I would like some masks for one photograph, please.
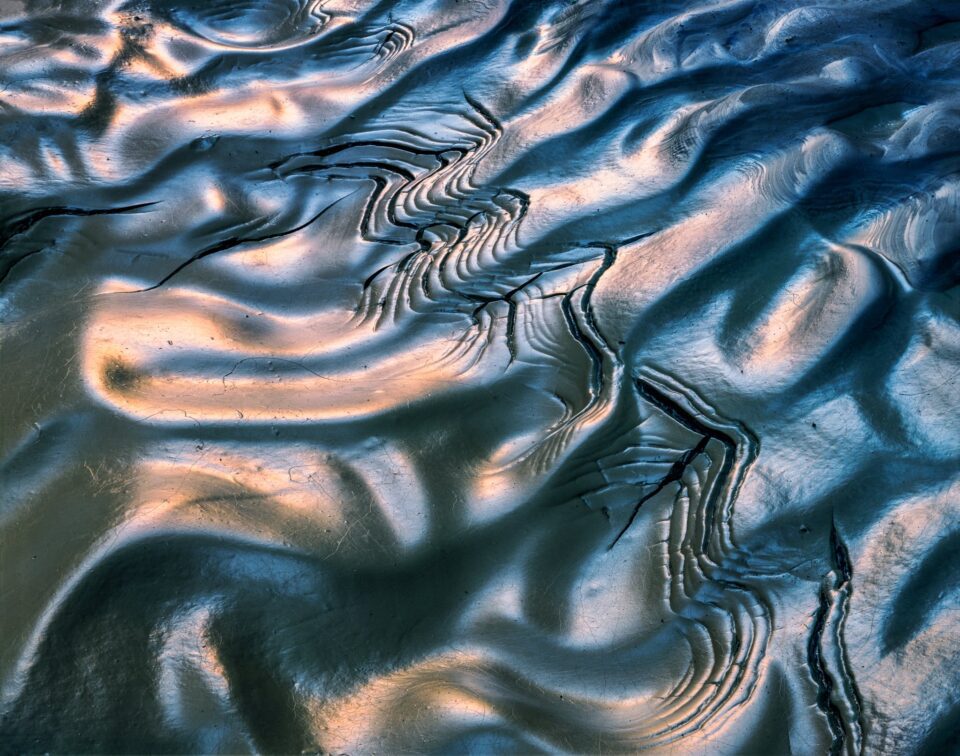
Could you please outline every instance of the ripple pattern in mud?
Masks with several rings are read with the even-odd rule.
[[[353,752],[946,753],[956,748],[960,725],[957,573],[960,340],[958,229],[960,6],[923,0],[724,2],[356,0],[0,0],[0,560],[1,741],[9,752]]]

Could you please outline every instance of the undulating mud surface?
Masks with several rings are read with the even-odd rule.
[[[906,0],[724,2],[479,0],[0,0],[0,675],[0,752],[637,752],[681,754],[951,753],[960,730],[960,3]]]

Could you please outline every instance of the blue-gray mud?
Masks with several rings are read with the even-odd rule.
[[[0,752],[151,752],[841,754],[956,753],[960,718],[960,307],[960,2],[905,0],[670,2],[495,0],[0,0]]]

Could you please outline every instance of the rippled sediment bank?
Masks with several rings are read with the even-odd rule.
[[[351,752],[942,753],[957,745],[960,673],[957,604],[960,217],[960,5],[928,2],[560,2],[301,0],[0,0],[0,555],[2,708],[0,739],[11,752]]]

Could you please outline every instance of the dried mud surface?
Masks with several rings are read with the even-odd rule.
[[[163,752],[841,754],[953,753],[960,730],[960,420],[960,93],[960,3],[921,0],[658,2],[498,0],[0,0],[0,752]]]

